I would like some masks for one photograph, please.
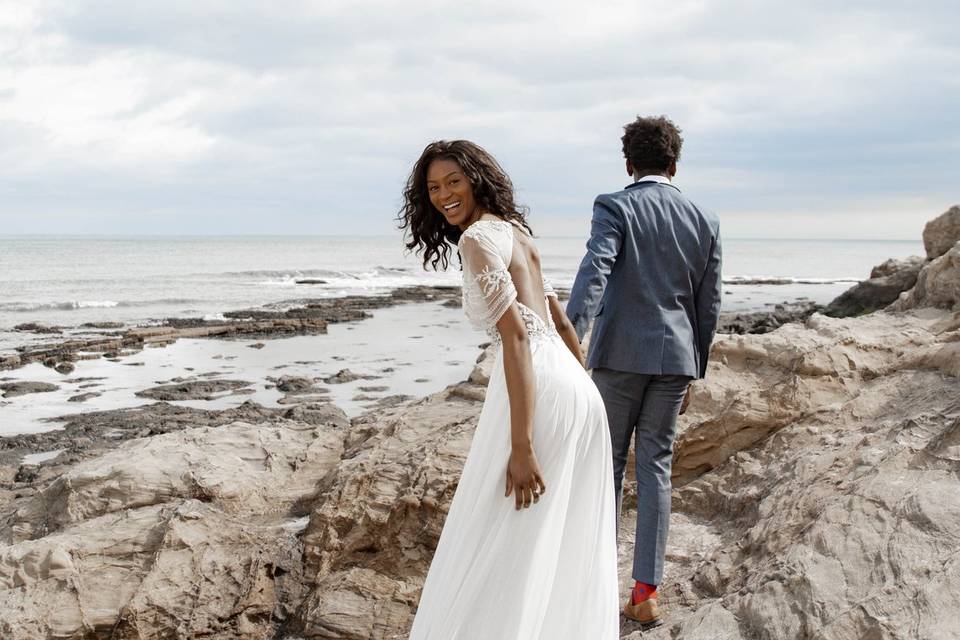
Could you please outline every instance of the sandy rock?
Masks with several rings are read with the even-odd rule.
[[[796,421],[747,454],[733,456],[725,464],[675,492],[676,509],[706,520],[722,540],[687,577],[690,592],[703,598],[720,598],[725,610],[736,616],[744,637],[786,638],[951,638],[950,612],[958,609],[960,574],[948,550],[956,542],[960,508],[953,498],[960,488],[955,472],[960,382],[931,371],[897,370],[863,384],[855,395],[831,413],[812,414]]]
[[[480,354],[477,359],[476,363],[469,376],[468,381],[476,385],[480,385],[484,387],[488,384],[492,367],[496,356],[497,351],[494,347],[487,345]]]
[[[21,382],[11,382],[0,384],[0,391],[3,391],[3,397],[14,397],[31,393],[40,393],[58,390],[58,386],[50,383],[31,381],[23,381]]]
[[[960,493],[955,471],[960,452],[960,367],[943,353],[960,354],[960,315],[940,312],[917,315],[879,313],[842,321],[813,315],[805,326],[790,325],[766,336],[720,337],[708,377],[695,385],[691,411],[682,418],[674,462],[676,476],[666,579],[661,588],[661,603],[670,616],[665,627],[642,634],[643,640],[677,638],[939,638],[951,638],[949,618],[960,605],[960,572],[948,558],[950,541],[960,535],[957,501],[947,497]],[[620,530],[621,573],[630,571],[623,559],[632,553],[632,532]],[[627,624],[624,637],[642,637]],[[623,517],[632,524],[635,512],[629,509]]]
[[[624,622],[621,637],[660,640],[676,638],[826,637],[861,638],[860,632],[907,640],[918,625],[933,637],[943,637],[942,613],[960,605],[956,580],[950,572],[927,587],[922,578],[927,568],[948,566],[951,536],[960,535],[947,495],[960,490],[952,465],[960,455],[955,423],[960,419],[960,382],[935,355],[960,344],[960,314],[878,314],[840,320],[814,314],[802,325],[787,325],[766,335],[720,336],[708,379],[695,385],[693,407],[683,420],[674,463],[677,472],[667,576],[660,595],[669,617],[663,628],[645,632]],[[322,490],[304,539],[306,570],[317,581],[291,629],[306,637],[403,638],[462,463],[481,402],[459,393],[464,388],[481,388],[468,381],[430,399],[354,421],[343,462]],[[883,602],[891,575],[906,576],[906,584],[930,609],[886,613],[878,623],[857,602]],[[635,495],[627,497],[619,542],[624,594],[628,587]],[[877,490],[893,508],[878,523]],[[913,551],[897,546],[909,534]],[[901,436],[915,422],[909,445]],[[901,498],[916,494],[915,504]]]
[[[280,425],[233,424],[219,428],[194,429],[126,443],[111,453],[83,462],[29,498],[17,500],[0,525],[0,537],[7,543],[0,547],[0,637],[7,639],[106,637],[123,638],[209,637],[230,638],[273,637],[302,595],[301,549],[298,535],[307,522],[302,518],[302,503],[312,498],[317,483],[336,467],[342,451],[342,429],[290,422]]]
[[[826,307],[823,314],[834,317],[848,317],[872,312],[886,307],[895,301],[901,293],[910,289],[916,284],[918,276],[924,264],[923,258],[914,256],[903,260],[888,260],[872,269],[870,278],[855,285],[839,296]]]
[[[342,428],[349,424],[345,414],[337,407],[329,403],[308,405],[303,407],[269,409],[249,401],[235,407],[224,409],[202,409],[160,402],[137,407],[100,411],[90,411],[57,417],[56,421],[64,423],[62,428],[43,432],[21,434],[0,438],[0,474],[6,465],[17,465],[23,455],[63,449],[84,459],[116,447],[119,442],[150,436],[198,428],[223,426],[238,421],[264,425],[293,420],[319,426],[330,425]],[[50,473],[61,474],[63,470],[52,469]]]
[[[267,637],[276,627],[275,617],[282,620],[286,613],[280,603],[286,592],[299,593],[298,547],[294,536],[278,536],[279,527],[238,527],[236,520],[200,501],[185,499],[176,504],[154,505],[106,515],[36,541],[23,542],[0,550],[0,633],[6,640],[32,640],[49,637],[68,638],[102,637],[159,639],[173,637],[205,637],[238,638]]]
[[[735,453],[757,444],[778,430],[810,415],[829,414],[856,394],[864,383],[907,363],[898,362],[906,348],[914,352],[920,347],[937,345],[942,348],[942,338],[936,334],[935,321],[880,313],[856,319],[832,319],[815,313],[804,325],[790,324],[770,334],[743,336],[717,336],[707,379],[693,384],[691,408],[680,420],[681,435],[677,439],[674,468],[674,483],[681,485],[723,462]]]
[[[353,422],[342,462],[321,487],[322,496],[315,505],[304,538],[304,557],[307,575],[315,578],[316,587],[300,609],[298,625],[291,629],[307,637],[388,638],[409,628],[418,595],[464,462],[481,405],[443,391],[419,402],[366,414]]]
[[[933,307],[947,309],[960,309],[960,242],[945,253],[926,264],[920,272],[915,286],[910,290],[900,295],[899,299],[890,306],[891,309],[900,311],[926,307]]]
[[[955,205],[939,216],[926,224],[923,233],[923,240],[928,260],[933,260],[947,253],[960,239],[960,206]]]
[[[684,621],[680,628],[680,637],[684,640],[743,640],[736,617],[718,602],[710,602],[700,608]]]

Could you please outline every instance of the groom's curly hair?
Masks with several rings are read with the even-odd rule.
[[[533,234],[527,221],[528,208],[516,204],[511,180],[493,156],[477,144],[466,140],[440,141],[428,144],[415,164],[407,181],[403,194],[404,202],[398,213],[399,228],[403,230],[406,248],[422,255],[424,268],[430,267],[446,269],[462,233],[460,227],[450,224],[431,202],[428,194],[426,174],[431,163],[438,159],[452,160],[457,163],[470,184],[477,205],[502,219],[515,221]]]
[[[651,170],[664,171],[668,169],[671,163],[679,160],[683,141],[679,127],[665,116],[653,117],[644,117],[638,116],[636,120],[624,126],[624,134],[621,139],[624,156],[637,170]]]

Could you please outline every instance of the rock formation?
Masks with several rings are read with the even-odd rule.
[[[225,392],[238,390],[250,386],[251,382],[238,380],[216,379],[209,380],[192,380],[160,385],[136,392],[135,396],[166,401],[189,400],[210,400]]]
[[[104,637],[123,639],[180,637],[267,638],[292,612],[289,603],[299,601],[304,587],[300,546],[296,533],[306,525],[304,502],[309,501],[321,479],[338,465],[344,436],[335,425],[319,426],[290,421],[278,425],[234,423],[218,428],[201,428],[131,441],[104,455],[78,464],[33,494],[5,504],[0,524],[0,636],[7,640]]]
[[[918,276],[916,285],[909,291],[902,294],[890,307],[894,310],[904,310],[928,307],[951,309],[960,308],[960,241],[944,254],[934,259],[923,267]]]
[[[761,334],[773,331],[785,324],[803,321],[815,312],[822,311],[822,307],[811,301],[807,300],[797,302],[776,304],[770,309],[762,311],[722,313],[719,322],[717,332],[723,334]]]
[[[900,293],[909,290],[916,284],[918,276],[924,264],[923,258],[915,256],[902,260],[891,259],[873,268],[869,278],[853,286],[830,303],[823,312],[830,317],[847,317],[865,314],[884,308],[898,299]]]
[[[22,381],[18,382],[11,382],[0,384],[0,391],[2,391],[2,397],[14,397],[31,393],[41,393],[54,391],[60,388],[58,386],[50,383],[33,381]]]
[[[312,425],[278,415],[212,428],[204,427],[133,440],[7,493],[0,528],[0,632],[4,638],[90,637],[113,630],[114,638],[207,637],[402,638],[409,624],[482,404],[491,359],[486,353],[468,381],[422,400],[370,412],[346,427],[343,419]],[[662,601],[670,613],[669,624],[642,638],[951,638],[950,613],[960,607],[960,576],[954,556],[960,523],[955,497],[960,491],[960,314],[935,310],[838,319],[818,315],[768,334],[719,337],[708,378],[695,386],[692,409],[683,419],[675,457],[675,511]],[[635,498],[628,482],[620,555],[626,589]],[[640,639],[639,631],[625,623],[623,637]]]
[[[950,309],[960,308],[960,206],[953,206],[948,211],[926,224],[923,234],[923,238],[928,260],[918,275],[916,284],[912,289],[904,293],[891,305],[889,309],[901,311],[927,307]]]
[[[960,206],[955,205],[939,216],[926,224],[923,233],[923,240],[928,260],[933,260],[943,255],[953,247],[960,238]]]

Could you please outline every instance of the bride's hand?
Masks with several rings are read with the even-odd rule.
[[[515,496],[516,509],[529,508],[531,504],[536,503],[545,492],[545,485],[540,467],[535,454],[532,449],[524,451],[512,449],[506,474],[506,498],[513,492]]]

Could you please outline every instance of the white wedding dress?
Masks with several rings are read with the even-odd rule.
[[[514,496],[504,497],[506,468],[512,447],[509,401],[501,354],[496,358],[476,431],[422,593],[409,640],[614,640],[619,637],[618,583],[615,532],[615,501],[610,440],[603,401],[591,379],[561,340],[548,313],[546,320],[518,301],[516,289],[508,271],[514,244],[513,233],[525,233],[508,221],[478,220],[465,231],[459,243],[463,264],[463,303],[469,320],[499,342],[496,323],[510,306],[516,303],[529,333],[535,384],[533,444],[547,488],[541,499],[528,509],[516,510]],[[544,280],[544,296],[556,295]]]

